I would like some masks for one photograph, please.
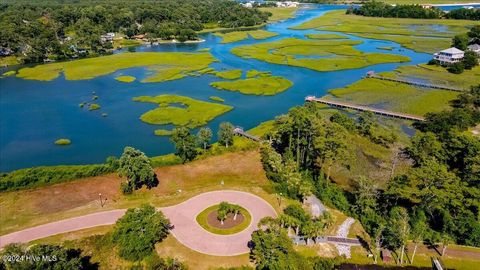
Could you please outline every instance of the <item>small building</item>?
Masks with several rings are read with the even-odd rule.
[[[467,48],[468,50],[473,52],[477,54],[480,58],[480,45],[478,44],[471,44],[473,45],[469,45]]]
[[[111,32],[105,34],[100,36],[100,39],[102,43],[107,42],[112,42],[115,36],[115,33]]]
[[[276,6],[279,7],[290,8],[297,7],[299,4],[299,2],[285,1],[283,2],[276,2]]]
[[[454,47],[447,49],[434,54],[434,59],[440,62],[440,64],[451,64],[459,62],[464,59],[464,51],[458,49]]]

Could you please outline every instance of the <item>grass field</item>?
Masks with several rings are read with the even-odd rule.
[[[198,127],[206,124],[212,119],[233,109],[233,107],[226,105],[215,103],[197,100],[188,97],[173,95],[161,95],[157,96],[142,96],[133,98],[133,101],[155,103],[160,106],[143,114],[140,119],[146,123],[159,125],[172,124],[178,126],[186,126],[190,128]]]
[[[135,77],[131,76],[119,76],[115,78],[118,81],[128,83],[134,82],[136,79]]]
[[[277,33],[271,32],[264,30],[252,30],[248,31],[238,31],[222,33],[218,32],[213,34],[215,35],[222,38],[221,44],[222,43],[231,43],[247,39],[250,37],[254,39],[259,40],[268,38],[279,35]]]
[[[239,224],[231,228],[224,229],[222,228],[218,228],[213,226],[208,223],[208,216],[211,212],[219,210],[219,205],[214,205],[205,209],[196,216],[196,220],[199,225],[206,230],[212,233],[216,234],[225,235],[234,234],[242,231],[246,229],[250,225],[251,221],[251,215],[247,210],[240,206],[240,212],[245,219]]]
[[[219,89],[233,91],[237,91],[243,94],[258,95],[274,95],[284,91],[291,87],[293,84],[292,82],[282,77],[278,76],[264,76],[260,77],[250,78],[240,80],[232,81],[226,81],[212,82],[211,85],[212,86]]]
[[[150,203],[156,206],[167,206],[179,203],[193,196],[207,191],[223,189],[231,189],[251,192],[265,199],[278,210],[275,196],[270,183],[266,178],[260,160],[258,151],[232,152],[202,159],[183,165],[167,166],[155,169],[160,185],[150,190],[144,189],[135,192],[131,195],[127,196],[122,195],[120,189],[121,178],[114,174],[110,174],[82,179],[31,190],[4,192],[0,198],[0,204],[2,208],[2,219],[0,219],[0,235],[25,228],[57,220],[105,210],[137,206],[143,203]],[[99,193],[109,198],[102,209],[98,200]],[[221,185],[221,180],[225,182]]]
[[[272,22],[284,20],[295,17],[295,12],[296,12],[298,8],[285,8],[267,7],[263,7],[265,8],[260,8],[258,9],[264,12],[269,12],[273,15],[269,17],[269,22]]]
[[[351,40],[303,40],[292,38],[287,38],[278,41],[249,45],[240,46],[233,48],[231,52],[236,55],[245,58],[253,58],[271,63],[294,66],[303,67],[319,71],[331,71],[347,69],[359,68],[374,64],[398,62],[405,62],[411,60],[407,57],[393,54],[371,53],[364,53],[352,47],[361,43],[361,41]]]
[[[215,73],[215,77],[216,76],[220,78],[232,80],[234,79],[238,79],[240,78],[242,74],[242,70],[240,69],[235,69],[233,70],[219,71]]]
[[[406,262],[403,266],[426,267],[430,268],[432,266],[431,257],[438,257],[440,259],[447,269],[472,270],[478,269],[478,265],[480,262],[480,249],[469,247],[470,252],[460,252],[465,249],[461,246],[453,245],[449,245],[446,254],[442,258],[434,249],[430,249],[423,245],[420,245],[415,256],[413,265],[410,262],[411,256],[413,252],[413,245],[410,244],[405,258]],[[361,247],[352,247],[352,258],[347,260],[347,262],[359,264],[373,264],[373,259],[368,257],[367,251]],[[380,266],[388,267],[399,266],[394,262],[398,257],[393,253],[393,257],[395,260],[389,263],[384,263],[379,257],[378,264]]]
[[[363,105],[371,105],[375,107],[416,115],[423,115],[429,112],[437,112],[449,108],[449,102],[458,96],[458,92],[449,91],[424,88],[417,87],[405,84],[375,79],[363,79],[343,88],[330,90],[329,92],[335,99]]]
[[[150,77],[146,78],[143,82],[158,82],[185,77],[191,72],[207,68],[209,64],[217,60],[208,52],[194,53],[162,52],[140,52],[138,53],[124,53],[99,57],[71,61],[46,64],[42,64],[32,67],[26,67],[19,70],[17,76],[24,79],[48,81],[58,78],[63,71],[66,80],[85,80],[112,73],[118,70],[136,67],[141,67],[145,66],[149,67],[152,73]]]
[[[313,29],[342,32],[356,35],[362,37],[376,39],[390,40],[398,43],[405,47],[421,52],[434,52],[449,47],[453,36],[457,34],[466,33],[473,25],[480,24],[479,22],[460,20],[432,19],[434,20],[416,19],[388,18],[367,17],[345,14],[345,10],[330,11],[324,15],[294,27],[294,29]]]

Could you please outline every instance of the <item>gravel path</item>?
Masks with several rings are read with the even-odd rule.
[[[352,217],[348,217],[338,228],[336,236],[339,237],[346,238],[348,235],[351,226],[355,221]],[[346,258],[350,258],[351,256],[350,250],[350,246],[348,245],[335,244],[340,256],[345,255]]]
[[[170,220],[175,227],[171,232],[182,244],[196,251],[206,254],[220,256],[231,256],[246,253],[249,251],[247,244],[251,238],[251,234],[257,227],[256,225],[260,219],[266,216],[274,216],[278,215],[269,203],[257,196],[249,193],[237,191],[213,191],[198,195],[183,202],[177,205],[169,207],[159,208]],[[126,209],[117,209],[119,210],[106,211],[58,221],[38,226],[1,236],[0,237],[0,248],[10,243],[19,242],[28,242],[50,236],[97,226],[114,224],[125,213]],[[251,223],[244,231],[231,235],[219,235],[213,234],[203,229],[196,221],[196,217],[201,211],[210,206],[220,203],[227,200],[229,203],[238,204],[248,210],[252,217]]]

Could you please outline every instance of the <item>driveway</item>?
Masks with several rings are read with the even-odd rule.
[[[224,256],[233,256],[249,252],[247,244],[251,237],[251,233],[256,230],[258,221],[265,216],[270,216],[275,217],[276,213],[270,204],[261,198],[250,193],[228,190],[223,191],[214,191],[201,194],[187,200],[177,205],[168,207],[159,208],[170,220],[175,227],[171,232],[179,242],[193,250],[209,255]],[[114,224],[126,211],[126,209],[119,209],[86,215],[54,222],[38,226],[1,236],[0,237],[0,248],[10,243],[19,242],[28,242],[54,235],[98,226]],[[251,224],[244,230],[238,233],[230,235],[217,235],[204,230],[196,221],[196,217],[201,211],[210,206],[220,203],[223,201],[240,205],[250,212],[252,219]]]

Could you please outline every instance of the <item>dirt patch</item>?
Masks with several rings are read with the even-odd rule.
[[[207,217],[207,222],[210,226],[221,229],[227,229],[232,228],[240,224],[244,221],[244,217],[241,213],[237,215],[236,219],[234,221],[234,214],[230,213],[228,214],[226,219],[225,219],[223,225],[217,218],[217,210],[210,212]]]

